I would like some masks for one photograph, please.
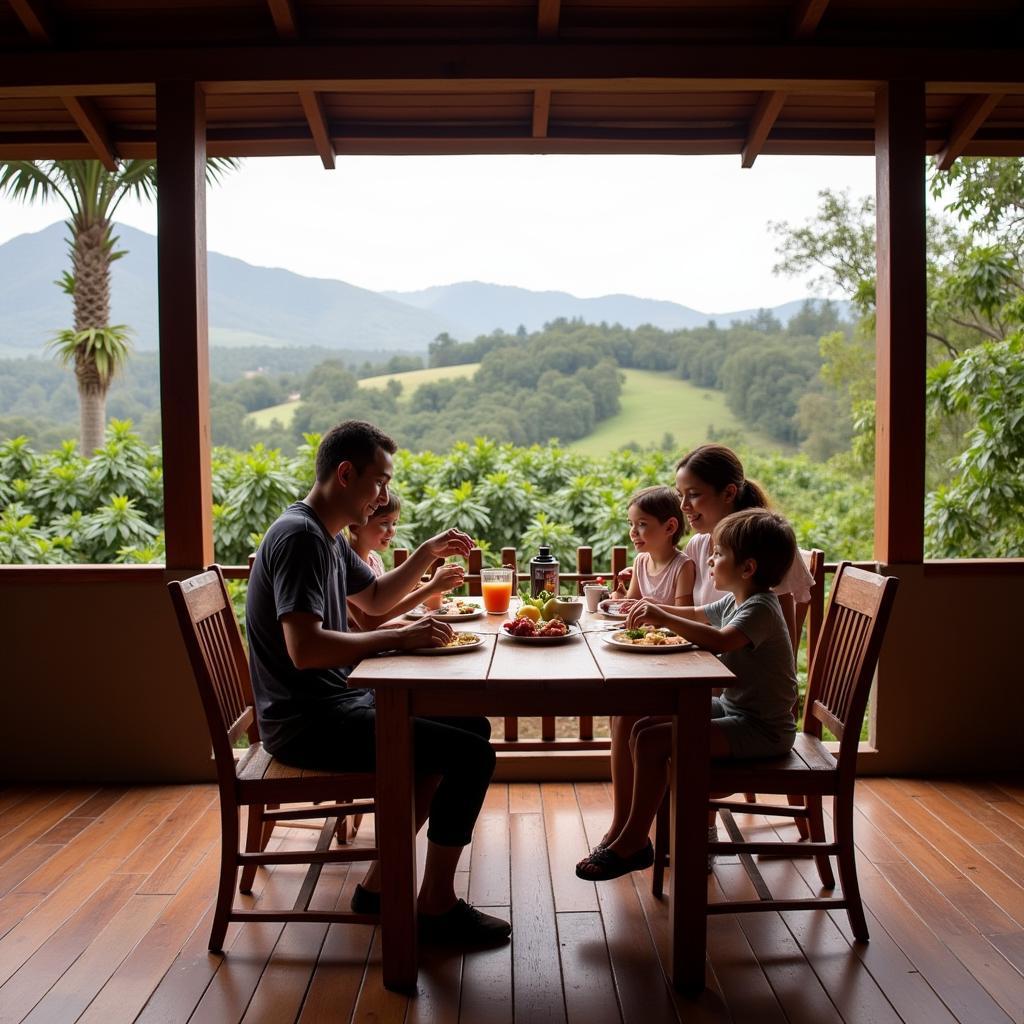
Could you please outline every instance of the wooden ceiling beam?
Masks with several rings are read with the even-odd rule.
[[[315,90],[300,90],[299,97],[318,153],[325,169],[331,170],[335,168],[335,149],[332,141],[326,116],[321,96]]]
[[[551,40],[558,37],[559,29],[561,0],[538,0],[537,23],[537,35],[540,40]]]
[[[887,80],[917,80],[992,84],[988,91],[1002,91],[997,82],[1021,83],[1024,47],[1008,46],[1000,49],[827,47],[794,43],[744,46],[606,43],[595,44],[538,42],[517,44],[354,45],[181,48],[112,51],[60,51],[6,52],[0,66],[0,87],[28,90],[54,85],[79,95],[96,85],[111,86],[176,78],[186,67],[208,94],[221,87],[228,91],[296,91],[300,88],[345,91],[364,85],[447,91],[472,83],[489,87],[562,88],[588,83],[618,92],[657,83],[669,90],[691,87],[795,91],[787,83],[827,92],[842,87],[872,91]]]
[[[954,119],[948,139],[937,157],[937,163],[940,170],[949,170],[957,158],[961,155],[984,122],[1005,96],[1001,92],[971,97],[965,102]]]
[[[297,18],[291,0],[267,0],[273,22],[279,38],[290,41],[298,39],[299,35]]]
[[[813,36],[826,10],[829,0],[799,0],[793,15],[791,26],[792,35],[798,39],[808,39]]]
[[[786,94],[781,91],[772,91],[761,95],[750,122],[747,137],[741,153],[741,167],[746,168],[752,167],[771,131],[785,102]]]
[[[96,157],[108,171],[116,171],[118,155],[111,138],[109,128],[94,102],[86,97],[77,97],[73,95],[63,95],[62,101],[95,153]]]
[[[55,38],[53,27],[48,16],[42,9],[38,0],[10,0],[10,4],[15,14],[31,37],[38,43],[46,45],[53,45]]]
[[[546,138],[548,134],[551,96],[551,89],[541,88],[534,91],[533,98],[532,127],[532,137],[537,138]]]

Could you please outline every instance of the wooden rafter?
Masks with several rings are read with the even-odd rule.
[[[325,169],[334,169],[336,153],[331,138],[328,123],[320,94],[313,90],[304,89],[299,91],[300,100],[318,152]]]
[[[785,102],[786,94],[782,90],[763,93],[759,100],[749,125],[747,137],[741,153],[741,167],[750,168],[759,154]]]
[[[548,132],[551,94],[551,90],[546,88],[539,88],[534,91],[533,98],[532,133],[533,138],[547,138]]]
[[[38,43],[50,45],[54,42],[54,32],[48,16],[42,11],[38,0],[10,0],[11,7],[31,37]]]
[[[459,92],[479,89],[506,91],[542,86],[579,91],[608,91],[609,79],[618,79],[627,91],[668,89],[694,91],[746,90],[800,92],[841,91],[874,92],[882,81],[901,75],[931,82],[938,91],[951,91],[960,83],[991,83],[987,91],[1008,91],[1001,83],[1018,83],[1024,60],[1024,47],[983,50],[827,47],[792,44],[738,46],[657,44],[639,47],[624,43],[537,43],[466,46],[439,44],[391,46],[370,43],[302,46],[159,48],[118,51],[115,60],[104,50],[5,52],[0,63],[0,95],[44,95],[48,90],[112,95],[119,85],[132,85],[135,94],[152,92],[152,82],[173,79],[186,66],[209,94],[297,91],[300,86],[325,91]]]
[[[278,35],[281,39],[288,40],[298,39],[298,25],[292,0],[267,0],[273,22]]]
[[[954,119],[947,142],[936,158],[939,170],[949,170],[953,163],[964,151],[978,130],[994,109],[1005,96],[1001,93],[992,93],[987,95],[980,95],[969,98],[957,113]]]
[[[110,171],[116,171],[118,154],[112,141],[108,127],[97,106],[90,98],[64,94],[62,101],[94,151],[98,160]]]
[[[814,34],[828,4],[829,0],[799,0],[792,21],[792,33],[795,38],[802,39],[808,39]]]
[[[537,25],[537,34],[539,39],[553,39],[558,36],[559,28],[561,0],[538,0]]]

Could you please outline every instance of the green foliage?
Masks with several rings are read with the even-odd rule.
[[[929,383],[929,399],[949,414],[967,414],[973,425],[966,434],[963,451],[950,461],[950,482],[931,493],[927,499],[928,554],[933,557],[1021,557],[1024,553],[1024,348],[1024,331],[1019,331],[1003,341],[984,343],[932,372]]]
[[[623,450],[606,457],[587,457],[552,444],[521,447],[480,438],[456,444],[442,454],[401,449],[395,455],[395,485],[403,501],[398,544],[412,547],[438,531],[456,525],[470,533],[483,550],[488,564],[498,564],[502,547],[516,546],[523,564],[542,543],[551,547],[567,571],[574,568],[577,545],[591,545],[596,565],[609,565],[612,546],[628,544],[627,502],[637,488],[672,481],[679,452],[668,450]],[[0,477],[6,486],[0,504],[0,560],[7,562],[161,562],[164,557],[159,450],[144,444],[128,423],[113,422],[95,459],[85,464],[72,441],[39,456],[21,439],[0,444],[0,466],[22,475]],[[268,526],[286,506],[305,495],[313,479],[313,460],[319,437],[308,436],[295,458],[258,444],[245,453],[218,447],[213,452],[213,512],[215,555],[221,563],[243,564]],[[775,498],[781,510],[792,517],[802,545],[823,547],[833,557],[868,558],[871,550],[872,504],[870,488],[836,468],[817,465],[806,458],[761,457],[742,453],[750,471]]]

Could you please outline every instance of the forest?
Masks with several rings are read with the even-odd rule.
[[[493,334],[466,344],[439,336],[427,355],[434,364],[481,363],[473,378],[421,387],[406,403],[397,380],[381,391],[358,388],[358,378],[389,368],[361,357],[355,364],[306,350],[302,362],[276,363],[261,349],[262,373],[246,374],[248,353],[213,356],[214,517],[217,558],[240,563],[281,508],[306,491],[317,435],[342,417],[376,419],[401,442],[396,485],[404,500],[402,541],[415,542],[442,525],[460,525],[491,554],[503,544],[550,544],[565,557],[580,543],[591,544],[602,561],[613,544],[626,542],[625,499],[639,485],[668,482],[679,452],[667,436],[664,447],[589,458],[562,446],[617,410],[623,368],[654,370],[721,391],[743,422],[804,450],[798,455],[757,456],[736,439],[751,477],[759,479],[796,526],[801,545],[823,547],[830,558],[867,558],[872,552],[874,429],[874,201],[825,190],[815,216],[804,225],[776,224],[780,274],[817,272],[825,285],[852,298],[859,315],[854,324],[841,324],[828,304],[809,306],[785,327],[765,315],[746,323],[673,332],[556,320],[537,333]],[[1024,160],[960,159],[950,172],[931,171],[929,185],[937,208],[928,225],[928,330],[925,549],[928,557],[1021,557],[1024,553]],[[0,381],[0,562],[162,561],[162,481],[155,363],[133,354],[109,402],[110,420],[104,444],[87,458],[78,448],[68,406],[54,436],[32,430],[58,391],[74,387],[71,373],[35,360],[1,368]],[[253,433],[245,416],[297,392],[302,397],[291,426]],[[412,369],[409,355],[390,356],[394,368]]]

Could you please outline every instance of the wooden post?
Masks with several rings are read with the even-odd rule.
[[[156,84],[159,332],[166,554],[167,568],[197,568],[213,562],[211,460],[205,199],[206,145],[205,101],[201,88],[194,82],[167,81]]]
[[[921,81],[896,81],[883,86],[877,94],[875,139],[877,224],[876,415],[875,512],[875,558],[884,563],[920,563],[923,559],[925,464],[926,285],[925,214],[925,89]]]

